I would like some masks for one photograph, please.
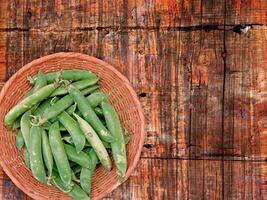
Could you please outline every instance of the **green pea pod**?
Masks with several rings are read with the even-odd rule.
[[[51,181],[54,186],[55,186],[61,191],[65,193],[67,193],[71,191],[72,189],[72,187],[67,187],[63,181],[61,179],[58,173],[58,171],[54,170],[53,171],[53,179]]]
[[[91,169],[92,168],[92,164],[90,158],[87,154],[82,151],[81,150],[78,154],[77,152],[73,146],[68,144],[64,144],[64,145],[68,159],[82,166],[83,167]]]
[[[111,170],[111,161],[107,151],[102,142],[94,130],[89,124],[89,123],[74,113],[74,115],[76,118],[85,136],[85,137],[95,151],[101,163],[104,167],[105,169],[110,170]]]
[[[59,174],[58,171],[58,170],[55,165],[53,165],[52,172],[51,180],[52,180],[55,173],[58,174]],[[79,180],[76,176],[72,169],[71,170],[71,176],[73,181],[78,182],[79,182]]]
[[[25,144],[26,147],[29,151],[30,147],[29,143],[30,139],[30,131],[31,127],[30,118],[31,112],[30,110],[26,112],[22,115],[20,123],[21,130],[22,134]]]
[[[90,199],[87,195],[77,184],[73,183],[72,182],[73,186],[72,188],[67,188],[64,183],[60,178],[56,172],[54,172],[53,175],[54,177],[52,181],[53,185],[54,185],[60,190],[65,193],[66,193],[72,197],[76,200],[88,200]]]
[[[87,195],[78,185],[74,183],[73,189],[72,189],[68,194],[76,200],[88,200],[90,199]]]
[[[44,162],[46,167],[48,171],[48,180],[50,180],[52,175],[53,165],[53,157],[49,141],[46,131],[42,128],[41,130],[42,138],[42,150]]]
[[[100,88],[100,86],[98,85],[95,85],[91,86],[82,90],[81,89],[81,93],[85,96],[91,93]]]
[[[73,141],[72,137],[70,136],[65,136],[61,138],[63,139],[61,140],[63,140],[69,144],[74,144]],[[110,144],[106,142],[102,141],[103,144],[105,148],[111,148]],[[87,147],[93,147],[91,145],[87,140],[85,143],[86,148]],[[127,141],[129,142],[128,139]]]
[[[46,122],[51,119],[56,117],[65,110],[73,104],[73,98],[69,95],[67,95],[65,96],[59,100],[53,105],[47,108],[44,112],[42,116],[40,117],[39,122],[41,124],[45,123]]]
[[[24,145],[24,138],[23,138],[21,130],[19,130],[16,136],[16,146],[20,151]]]
[[[36,179],[42,183],[46,183],[46,175],[43,161],[42,156],[42,143],[41,128],[37,126],[32,126],[30,130],[30,152],[29,150],[30,156],[30,160],[31,170],[33,175]]]
[[[42,102],[41,103],[36,109],[33,113],[33,115],[38,116],[38,115],[42,115],[47,108],[51,106],[50,102],[51,100],[51,98],[50,98],[48,99],[47,99]]]
[[[76,151],[79,152],[84,148],[85,144],[85,138],[83,133],[79,126],[79,125],[69,114],[64,111],[58,117],[58,119],[63,126],[64,126],[71,136],[73,140],[73,142],[76,148]]]
[[[102,109],[98,107],[94,107],[96,108],[94,110],[98,117],[104,117]]]
[[[93,93],[87,97],[86,97],[89,102],[90,106],[94,108],[101,104],[102,101],[106,101],[108,99],[108,95],[102,92],[95,92]]]
[[[67,89],[68,89],[68,91],[73,98],[74,100],[77,104],[78,108],[81,112],[84,118],[94,129],[103,141],[110,142],[114,141],[114,139],[113,137],[101,122],[89,104],[89,102],[82,94],[79,90],[72,85],[70,84]]]
[[[45,130],[49,130],[50,127],[52,123],[48,121],[47,122],[42,125],[42,126]],[[66,131],[66,128],[60,123],[59,122],[59,127],[60,131]],[[58,121],[58,120],[59,119],[55,120]],[[54,120],[53,124],[55,122]]]
[[[25,147],[24,152],[24,160],[27,167],[30,168],[31,167],[30,162],[30,155],[27,149]]]
[[[97,78],[97,76],[91,72],[87,70],[65,70],[58,72],[54,72],[46,73],[45,75],[48,83],[52,83],[53,82],[57,79],[68,80],[72,81],[76,81],[88,79],[93,79]]]
[[[56,122],[52,124],[49,130],[49,141],[55,163],[59,173],[60,177],[68,189],[72,187],[72,185],[71,178],[72,180],[71,170],[67,155],[64,147],[64,143],[62,142],[60,133],[59,129],[59,125],[58,122]]]
[[[29,96],[24,99],[12,108],[6,115],[4,121],[5,126],[11,126],[15,121],[18,117],[31,108],[49,96],[58,86],[58,84],[51,84],[46,86],[45,86],[38,90],[36,92]]]
[[[98,159],[96,154],[94,150],[92,148],[89,152],[89,155],[91,159],[92,163],[92,169],[83,168],[81,169],[80,178],[80,184],[83,190],[90,196],[93,173],[98,162]]]
[[[79,81],[72,83],[72,84],[80,90],[87,88],[89,86],[91,86],[97,83],[99,79],[97,78],[99,77],[95,77],[91,79],[87,79]],[[66,89],[64,89],[66,88],[62,86],[58,88],[50,95],[51,97],[56,96],[63,95],[68,93]]]
[[[122,129],[120,122],[119,117],[113,106],[105,102],[101,103],[104,115],[107,125],[108,128],[112,134],[115,138],[116,139],[114,143],[111,143],[112,153],[116,165],[117,171],[117,173],[121,182],[123,182],[127,168],[126,148],[125,145],[124,137]]]
[[[27,96],[31,95],[32,94],[36,91],[45,86],[46,84],[47,86],[47,81],[45,77],[45,76],[41,70],[39,70],[38,73],[34,86],[26,95]]]

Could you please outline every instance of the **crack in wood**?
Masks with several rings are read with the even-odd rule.
[[[241,30],[247,29],[247,27],[248,27],[252,28],[256,26],[259,27],[267,27],[267,24],[254,24],[250,23],[246,24],[225,24],[227,25],[219,24],[205,24],[190,26],[175,26],[171,27],[161,26],[108,26],[86,27],[76,27],[72,29],[71,30],[75,32],[92,31],[99,30],[97,31],[104,30],[122,31],[141,30],[158,30],[177,31],[185,32],[198,31],[202,31],[202,30],[207,32],[211,31],[216,30],[220,31],[229,30],[233,31],[237,33],[245,33],[245,32]],[[15,27],[11,28],[0,28],[0,32],[27,32],[33,30],[46,31],[46,28],[31,28],[33,27],[26,28]],[[71,29],[55,30],[57,29],[53,30],[52,31],[55,32],[61,32],[68,31]]]

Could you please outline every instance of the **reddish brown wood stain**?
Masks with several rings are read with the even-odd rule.
[[[266,1],[239,0],[231,1],[219,0],[202,1],[198,0],[192,1],[146,1],[142,0],[128,1],[67,1],[11,1],[0,2],[0,82],[2,83],[26,63],[42,56],[61,51],[75,51],[98,57],[112,64],[128,78],[139,95],[146,117],[147,140],[137,170],[129,180],[106,198],[109,199],[241,199],[267,199],[267,133],[266,103],[267,79],[266,59],[267,45],[267,5]],[[29,199],[12,184],[6,175],[1,172],[0,199]],[[239,34],[237,30],[241,24],[253,27],[245,34]]]

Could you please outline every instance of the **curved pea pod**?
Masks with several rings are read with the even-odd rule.
[[[90,199],[87,195],[78,185],[74,183],[73,189],[72,189],[68,194],[76,200],[88,200]]]
[[[29,152],[25,147],[24,152],[24,158],[25,164],[29,169],[31,167],[30,162],[30,156]]]
[[[81,89],[81,93],[85,96],[91,93],[100,88],[100,86],[96,84],[96,85],[91,86],[82,90]]]
[[[49,141],[53,157],[55,161],[56,166],[58,170],[60,177],[68,189],[72,187],[72,183],[71,181],[72,177],[71,170],[67,155],[64,147],[64,143],[62,142],[60,133],[59,128],[58,122],[56,122],[52,124],[49,130]]]
[[[31,127],[30,118],[31,112],[30,110],[26,112],[22,115],[20,123],[21,131],[25,144],[26,147],[29,151],[30,147],[29,143],[30,139],[30,131]]]
[[[112,134],[115,138],[116,139],[114,143],[111,143],[112,153],[116,165],[117,171],[117,173],[121,182],[124,180],[125,174],[127,169],[127,165],[126,150],[123,132],[120,122],[119,117],[113,106],[105,102],[102,102],[101,104],[106,122],[108,128]]]
[[[87,79],[79,81],[72,83],[72,84],[80,90],[87,88],[89,86],[91,86],[97,83],[99,79],[97,78],[99,77],[95,77],[91,79]],[[66,88],[62,86],[58,88],[50,95],[51,97],[56,96],[63,95],[68,93],[66,89],[64,89]]]
[[[74,115],[76,118],[85,136],[85,137],[95,151],[101,163],[105,169],[110,170],[111,170],[111,161],[107,151],[102,142],[94,130],[89,124],[89,123],[74,113]]]
[[[85,138],[83,133],[79,126],[79,125],[69,114],[64,111],[58,117],[58,119],[63,126],[64,126],[71,136],[77,152],[79,152],[84,148],[85,144]]]
[[[97,106],[94,110],[98,117],[103,117],[104,116],[103,113],[102,109],[98,107]]]
[[[7,126],[11,126],[17,118],[32,107],[40,102],[49,96],[58,86],[58,84],[52,84],[45,86],[40,89],[31,95],[27,97],[20,102],[11,109],[6,115],[4,120],[4,124]]]
[[[19,130],[16,136],[16,146],[20,151],[24,145],[24,141],[21,130]]]
[[[89,155],[91,159],[92,163],[92,169],[83,168],[81,169],[80,178],[80,184],[83,190],[90,196],[91,190],[92,179],[95,168],[98,162],[98,159],[96,154],[92,148],[89,152]]]
[[[115,140],[114,139],[113,137],[101,122],[100,120],[93,110],[89,104],[88,100],[82,94],[79,90],[72,85],[70,84],[67,88],[69,93],[77,104],[78,108],[81,112],[85,120],[90,124],[100,137],[103,140],[107,142],[111,142]]]
[[[42,138],[42,150],[44,162],[46,167],[48,171],[48,180],[50,180],[52,175],[53,165],[53,157],[49,141],[46,131],[42,128],[41,130]]]
[[[67,95],[65,96],[59,100],[54,104],[46,109],[43,114],[43,116],[42,114],[39,120],[39,123],[42,124],[46,122],[51,119],[56,117],[65,110],[73,104],[73,98],[69,95]]]
[[[64,144],[64,145],[68,159],[82,166],[83,167],[91,169],[92,168],[92,164],[90,158],[87,154],[82,151],[81,150],[78,154],[77,152],[73,146],[68,144]]]
[[[33,87],[26,95],[27,96],[31,95],[32,94],[36,91],[45,86],[46,84],[47,86],[47,81],[45,77],[45,76],[41,70],[39,70],[38,73],[35,83]]]
[[[31,170],[33,175],[36,179],[42,183],[46,183],[46,174],[42,157],[42,143],[41,128],[37,126],[32,126],[30,130],[30,149],[29,154],[30,152],[30,160]]]
[[[71,191],[72,189],[72,187],[67,187],[63,181],[61,179],[58,173],[58,171],[54,170],[53,171],[53,179],[51,181],[54,186],[55,186],[61,191],[65,193],[67,193]]]
[[[106,101],[108,99],[108,95],[102,92],[96,92],[94,93],[93,93],[87,97],[86,97],[91,107],[95,108],[96,107],[101,104],[102,101]]]

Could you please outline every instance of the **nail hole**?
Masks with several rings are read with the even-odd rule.
[[[147,148],[152,148],[152,145],[150,144],[144,144],[144,147]]]
[[[140,97],[146,97],[147,94],[143,92],[144,93],[140,93],[139,96]]]

